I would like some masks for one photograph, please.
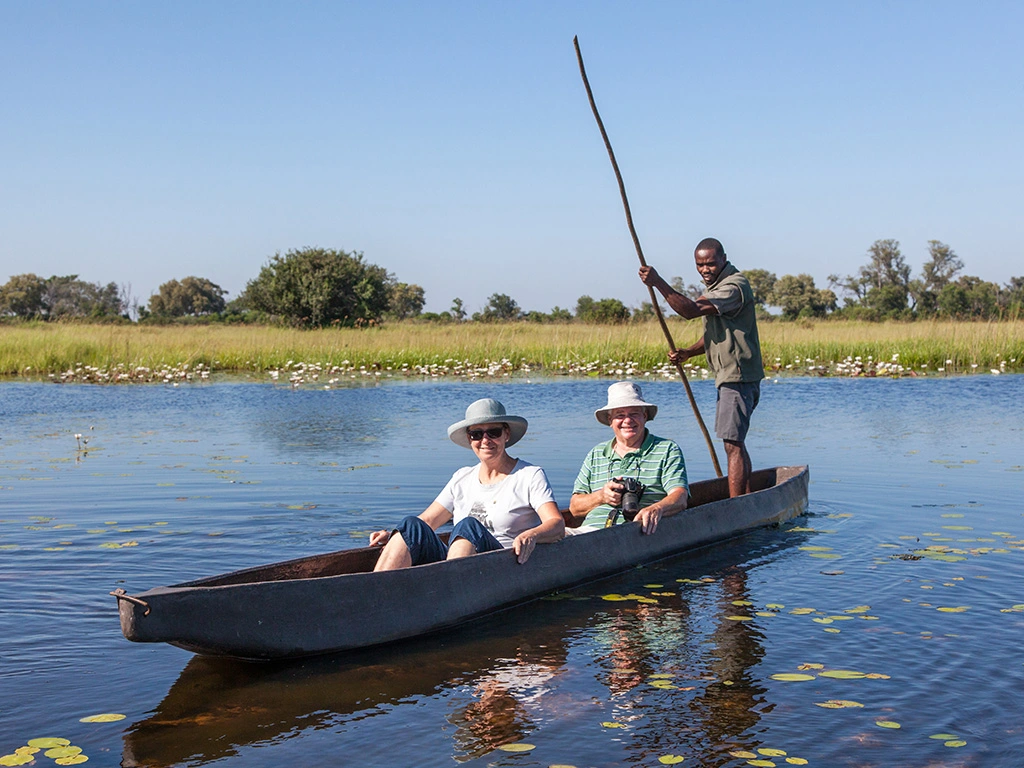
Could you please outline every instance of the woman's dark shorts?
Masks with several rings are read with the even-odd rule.
[[[412,560],[412,565],[418,565],[446,560],[448,548],[429,525],[417,516],[410,516],[403,519],[395,531],[401,534],[409,550]],[[470,542],[478,553],[502,549],[500,542],[475,518],[465,518],[454,526],[449,540],[453,541],[457,538],[463,538]]]
[[[716,435],[721,439],[736,442],[744,442],[749,429],[751,415],[759,402],[760,390],[760,382],[724,383],[718,387],[718,395],[715,422]]]

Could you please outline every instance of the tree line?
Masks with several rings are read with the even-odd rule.
[[[154,323],[188,322],[281,323],[304,327],[368,327],[385,321],[458,322],[582,322],[615,324],[654,318],[654,308],[648,301],[632,309],[618,299],[580,296],[573,310],[556,306],[550,312],[526,311],[509,295],[495,292],[481,311],[468,315],[462,300],[455,297],[449,310],[440,313],[424,312],[425,292],[421,286],[401,282],[388,270],[366,261],[362,253],[318,248],[306,248],[273,255],[235,300],[226,301],[227,292],[206,278],[193,276],[167,281],[142,305],[125,286],[84,282],[77,275],[42,277],[30,273],[13,276],[0,289],[0,317],[57,321],[72,320]],[[809,274],[777,276],[765,269],[745,269],[762,319],[844,318],[873,320],[930,318],[973,319],[1017,318],[1024,314],[1024,275],[1002,286],[963,273],[964,263],[948,245],[936,240],[928,241],[928,258],[915,279],[896,239],[876,240],[867,251],[867,262],[851,276],[829,275],[829,287],[819,289]],[[675,289],[696,298],[703,289],[676,276],[670,281]]]

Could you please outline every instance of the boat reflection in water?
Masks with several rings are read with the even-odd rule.
[[[123,765],[152,767],[207,763],[241,754],[247,748],[289,741],[289,760],[302,755],[302,737],[318,732],[355,734],[354,728],[380,731],[381,742],[395,738],[387,723],[374,720],[439,696],[446,713],[424,727],[444,732],[456,763],[481,758],[500,746],[526,739],[539,728],[592,726],[611,720],[629,727],[629,738],[616,743],[623,761],[640,761],[688,747],[702,756],[703,766],[728,763],[727,750],[741,747],[767,705],[753,669],[763,656],[761,633],[750,623],[727,619],[739,610],[732,603],[748,599],[747,570],[728,563],[749,562],[753,546],[764,563],[766,551],[786,549],[803,541],[802,535],[763,531],[717,546],[714,550],[683,555],[630,574],[557,596],[450,631],[366,651],[280,663],[252,663],[198,656],[191,659],[163,701],[148,718],[133,725],[124,736]],[[608,591],[642,591],[652,579],[664,581],[663,588],[652,588],[658,604],[601,599]],[[713,583],[679,589],[673,577],[715,573]]]

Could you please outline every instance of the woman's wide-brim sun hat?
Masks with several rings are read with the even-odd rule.
[[[510,436],[506,443],[506,447],[515,444],[526,434],[528,423],[524,417],[507,414],[504,406],[497,400],[490,398],[485,398],[473,402],[466,410],[465,419],[451,425],[448,429],[448,436],[453,442],[462,447],[470,449],[471,445],[466,430],[471,427],[483,424],[498,423],[508,424]]]
[[[648,421],[653,420],[657,413],[658,407],[643,400],[642,392],[640,386],[632,382],[618,382],[608,386],[608,403],[603,407],[595,411],[595,416],[599,422],[605,425],[610,425],[610,411],[621,408],[643,407],[646,412]]]

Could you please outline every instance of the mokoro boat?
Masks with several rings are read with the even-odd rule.
[[[689,509],[662,521],[656,533],[645,537],[634,522],[565,538],[557,543],[538,547],[527,563],[520,566],[510,549],[396,571],[372,573],[380,548],[367,547],[308,557],[150,590],[133,596],[117,591],[122,631],[127,639],[139,642],[165,642],[196,653],[250,659],[280,659],[337,652],[383,644],[439,630],[552,593],[795,517],[806,510],[809,473],[805,465],[758,470],[751,476],[752,494],[729,499],[726,479],[720,478],[691,484]]]

